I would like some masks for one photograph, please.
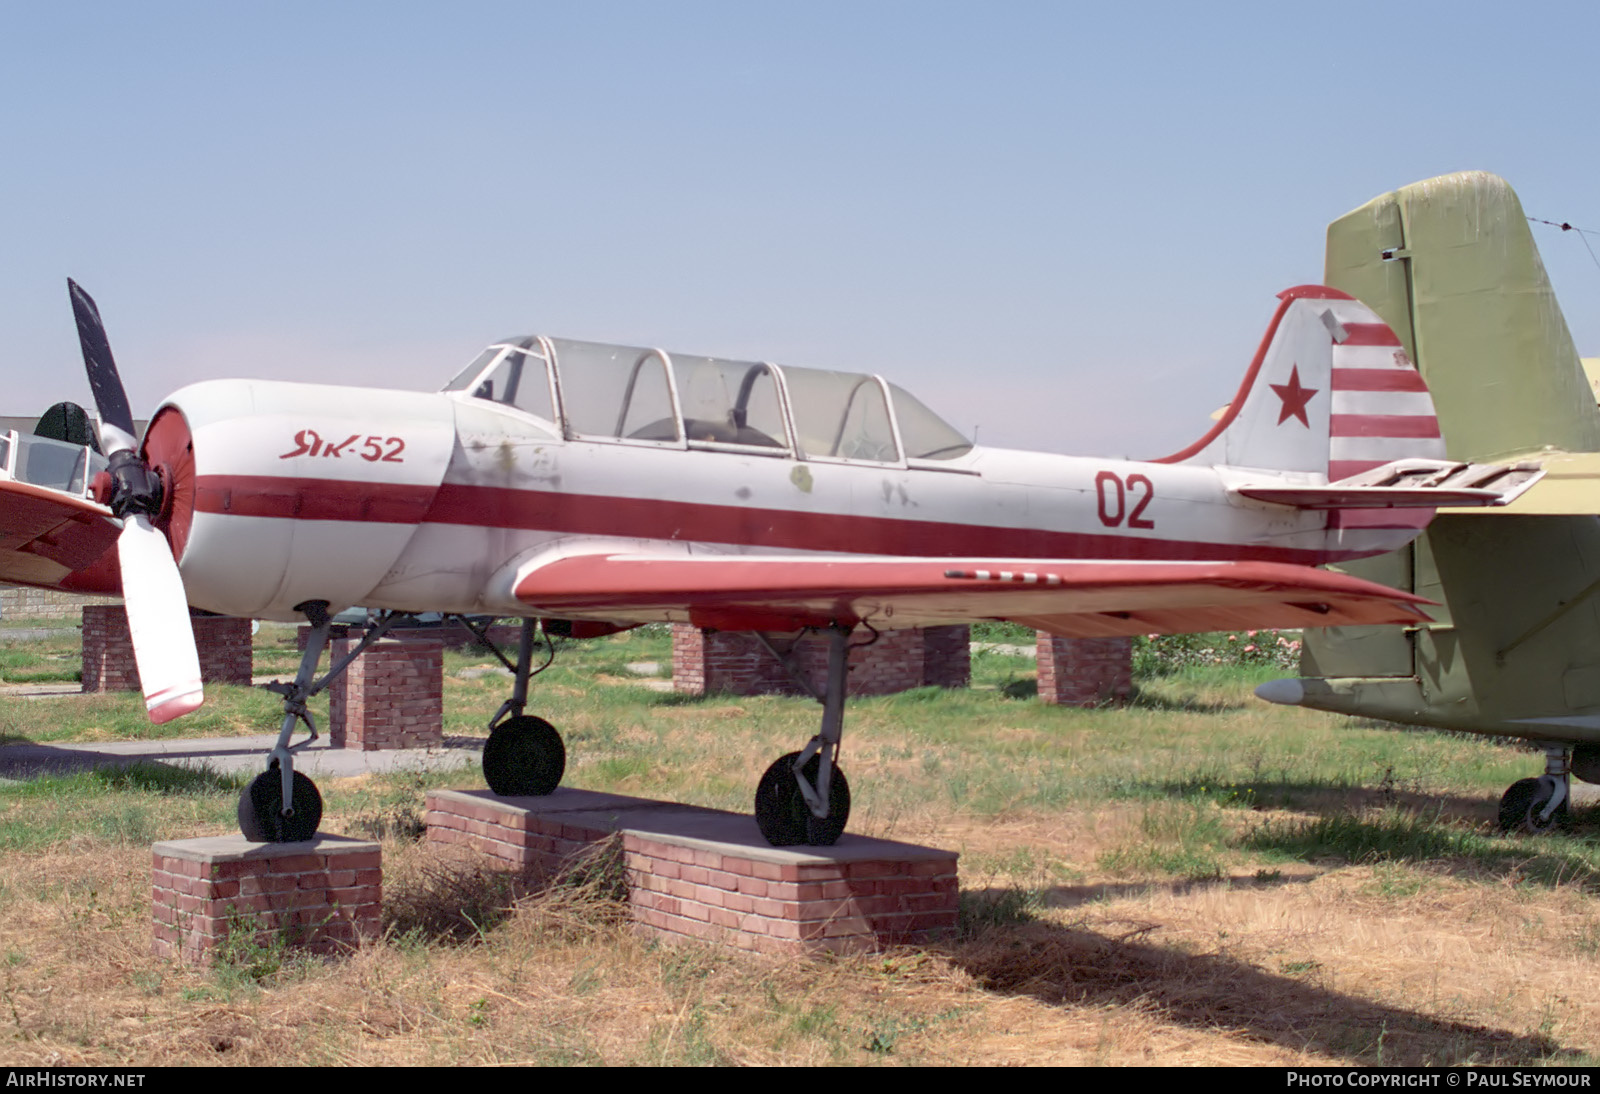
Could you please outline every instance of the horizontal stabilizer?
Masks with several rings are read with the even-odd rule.
[[[1547,451],[1539,454],[1538,459],[1543,472],[1531,489],[1516,496],[1504,507],[1491,510],[1467,510],[1463,515],[1485,512],[1515,516],[1600,516],[1600,453]]]
[[[1544,474],[1539,463],[1473,464],[1436,460],[1413,459],[1394,462],[1323,486],[1276,483],[1232,487],[1230,492],[1255,500],[1313,510],[1343,509],[1482,507],[1509,505]]]

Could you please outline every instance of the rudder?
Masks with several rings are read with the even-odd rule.
[[[1336,481],[1402,458],[1442,459],[1445,452],[1429,395],[1394,331],[1369,307],[1338,289],[1310,285],[1287,289],[1237,394],[1216,425],[1198,442],[1160,462],[1182,462],[1313,475]]]

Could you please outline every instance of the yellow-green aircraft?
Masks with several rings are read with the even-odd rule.
[[[1355,627],[1306,632],[1301,678],[1265,683],[1256,694],[1270,701],[1421,725],[1544,742],[1547,772],[1512,784],[1499,803],[1502,828],[1538,831],[1554,826],[1567,813],[1571,775],[1600,783],[1600,410],[1515,193],[1502,178],[1472,171],[1423,181],[1376,198],[1328,226],[1325,283],[1363,300],[1396,331],[1431,391],[1449,459],[1485,462],[1537,457],[1547,474],[1512,504],[1498,509],[1441,510],[1421,537],[1402,550],[1340,567],[1353,574],[1437,600],[1432,623],[1403,627]]]

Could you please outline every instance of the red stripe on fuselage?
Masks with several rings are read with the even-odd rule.
[[[430,486],[268,476],[231,476],[209,475],[196,478],[194,507],[197,512],[242,516],[316,520],[415,524],[424,521],[436,490]]]
[[[723,505],[666,499],[602,496],[446,483],[437,487],[259,476],[200,476],[196,484],[196,511],[207,514],[327,521],[446,524],[535,531],[561,535],[585,535],[729,544],[752,547],[928,557],[1148,559],[1165,560],[1259,560],[1307,564],[1361,557],[1365,552],[1182,541]]]

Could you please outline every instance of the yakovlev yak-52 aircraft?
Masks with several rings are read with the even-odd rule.
[[[1570,775],[1600,783],[1600,482],[1600,417],[1594,388],[1581,363],[1515,192],[1499,177],[1473,171],[1432,179],[1380,196],[1329,225],[1326,280],[1369,303],[1399,336],[1431,390],[1450,457],[1461,460],[1537,458],[1547,472],[1542,481],[1504,509],[1441,513],[1413,545],[1342,569],[1431,598],[1433,620],[1404,627],[1360,627],[1307,633],[1300,679],[1272,681],[1257,692],[1272,701],[1407,723],[1536,741],[1546,746],[1546,774],[1517,781],[1503,794],[1498,811],[1502,828],[1538,831],[1552,827],[1568,812]]]
[[[313,625],[268,768],[240,799],[241,830],[258,840],[309,839],[320,821],[320,796],[293,764],[292,731],[307,718],[304,703],[349,661],[315,678],[332,613],[356,604],[383,610],[362,647],[402,614],[429,611],[525,618],[512,694],[494,718],[482,760],[489,787],[501,795],[550,794],[564,773],[565,747],[549,723],[525,713],[538,619],[547,633],[592,634],[658,620],[756,632],[828,631],[830,644],[821,729],[800,751],[778,758],[758,782],[754,814],[773,844],[832,844],[846,826],[850,792],[838,766],[849,644],[884,629],[1003,618],[1066,636],[1428,622],[1419,596],[1313,566],[1388,552],[1412,540],[1438,505],[1503,504],[1539,476],[1534,464],[1478,465],[1447,460],[1428,394],[1394,332],[1363,304],[1339,290],[1307,285],[1285,291],[1237,396],[1206,436],[1164,461],[1125,462],[976,447],[906,391],[878,377],[530,336],[495,343],[436,394],[252,380],[203,381],[168,397],[139,443],[95,303],[74,284],[70,290],[110,468],[84,496],[90,457],[55,484],[28,484],[23,464],[52,443],[13,435],[0,493],[0,579],[124,596],[148,709],[161,722],[200,705],[201,683],[187,609]]]

